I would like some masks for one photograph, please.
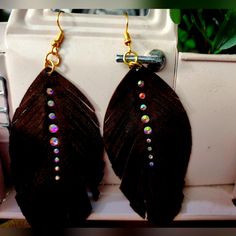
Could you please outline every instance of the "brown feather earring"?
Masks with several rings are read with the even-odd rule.
[[[57,22],[60,31],[59,35],[52,45],[52,49],[47,55],[45,61],[45,69],[38,75],[29,88],[23,98],[13,117],[10,132],[10,145],[11,167],[16,193],[16,200],[28,222],[34,227],[75,227],[80,225],[88,216],[92,209],[87,191],[88,188],[92,193],[95,200],[99,197],[98,186],[103,176],[104,163],[103,158],[103,142],[100,133],[98,120],[95,114],[94,108],[88,100],[75,86],[54,69],[60,64],[60,57],[58,51],[64,37],[64,34],[59,24],[59,17],[61,12],[59,12]]]
[[[157,75],[139,63],[137,53],[131,50],[131,39],[128,32],[128,16],[126,15],[127,21],[125,35],[125,44],[130,48],[124,56],[123,60],[131,69],[118,86],[111,99],[105,115],[104,126],[104,144],[114,171],[121,180],[120,188],[129,201],[131,206],[141,217],[146,218],[151,222],[157,224],[170,223],[180,210],[183,197],[183,193],[184,179],[191,151],[191,128],[187,114],[176,93]],[[127,61],[127,55],[133,55],[136,61]]]

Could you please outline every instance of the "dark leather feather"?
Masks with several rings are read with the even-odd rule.
[[[184,185],[184,179],[191,151],[191,127],[186,113],[176,93],[158,76],[145,67],[139,69],[134,67],[128,73],[120,83],[113,95],[107,109],[104,122],[104,144],[113,168],[116,174],[121,180],[121,190],[130,202],[131,207],[142,217],[156,224],[163,224],[171,222],[178,213],[181,207],[183,196],[182,190]],[[144,133],[144,127],[149,127],[152,129],[151,134],[149,128]]]
[[[24,96],[14,115],[10,131],[10,145],[11,167],[16,193],[16,199],[25,217],[32,226],[41,226],[72,227],[79,226],[88,216],[92,210],[87,190],[91,191],[95,200],[99,197],[98,186],[103,176],[104,163],[103,158],[103,142],[100,133],[98,120],[95,114],[93,106],[83,94],[71,83],[58,73],[54,71],[50,76],[47,71],[43,70],[34,81]],[[54,133],[49,132],[49,127],[52,123],[60,129]],[[52,146],[49,140],[53,137],[57,138],[59,142],[58,146]],[[47,116],[53,112],[56,118],[52,120]],[[54,106],[49,106],[47,101],[54,101]],[[54,149],[59,149],[59,154],[54,153]],[[52,89],[51,94],[47,92],[48,87]]]

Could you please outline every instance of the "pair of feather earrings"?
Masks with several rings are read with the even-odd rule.
[[[180,210],[183,194],[184,178],[191,150],[191,129],[187,115],[175,92],[157,75],[137,62],[128,62],[124,59],[131,68],[119,85],[113,95],[108,106],[105,117],[103,139],[100,134],[99,125],[94,108],[87,98],[72,84],[54,69],[60,62],[58,51],[63,39],[63,32],[60,27],[60,36],[54,41],[52,49],[46,58],[45,68],[32,83],[23,98],[13,117],[10,132],[10,150],[12,171],[16,193],[16,200],[30,225],[34,227],[46,226],[67,227],[73,227],[81,225],[90,214],[92,209],[87,191],[90,190],[95,200],[99,197],[98,185],[102,179],[104,167],[103,154],[104,146],[116,174],[121,180],[121,190],[130,202],[131,207],[142,217],[157,224],[170,222]],[[130,50],[126,55],[134,53],[131,49],[128,37],[127,44]],[[56,62],[49,59],[50,54],[58,58]]]

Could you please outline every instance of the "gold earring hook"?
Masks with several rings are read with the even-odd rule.
[[[59,19],[60,17],[60,13],[61,15],[62,11],[59,11],[57,17],[57,25],[61,32],[62,31],[63,31],[60,25]]]
[[[128,13],[126,12],[124,13],[126,20],[124,35],[124,42],[127,47],[128,47],[128,51],[123,55],[123,62],[129,66],[131,69],[134,65],[135,66],[141,67],[141,65],[138,61],[138,54],[134,51],[132,51],[131,46],[132,41],[130,35],[128,31],[129,22],[127,21],[129,20],[128,17]],[[127,59],[127,56],[129,56],[132,55],[134,56],[134,61],[131,61]]]
[[[131,45],[131,41],[132,43],[130,35],[128,32],[128,25],[129,27],[128,18],[128,14],[129,13],[125,12],[126,24],[125,26],[124,39],[125,37],[124,42],[127,47],[128,45],[130,52],[131,50],[131,46],[130,48]]]
[[[52,46],[56,46],[58,49],[62,43],[64,39],[64,33],[62,29],[59,21],[60,15],[60,14],[64,12],[60,11],[58,13],[56,23],[57,21],[57,25],[60,31],[57,36],[55,40],[53,41]]]
[[[51,70],[47,72],[49,75],[54,71],[56,67],[60,65],[61,61],[61,58],[58,51],[64,39],[64,33],[62,29],[59,21],[60,15],[62,12],[63,11],[59,11],[57,15],[57,19],[56,22],[58,27],[60,31],[57,36],[53,41],[51,44],[52,46],[51,51],[48,52],[45,58],[45,68],[49,68]]]

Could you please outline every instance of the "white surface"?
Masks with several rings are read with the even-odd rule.
[[[233,183],[236,178],[236,127],[234,123],[234,118],[236,114],[235,94],[236,82],[234,78],[236,67],[232,61],[236,61],[236,56],[215,56],[187,54],[180,54],[176,81],[173,80],[176,61],[176,29],[168,17],[168,12],[163,10],[155,10],[147,17],[130,17],[130,32],[134,43],[133,48],[140,54],[146,54],[154,48],[158,48],[164,51],[167,57],[167,66],[159,75],[173,86],[175,82],[176,89],[189,115],[193,131],[193,150],[186,178],[187,184],[196,185],[224,184]],[[95,106],[101,124],[110,98],[114,90],[128,70],[125,65],[115,63],[115,54],[124,52],[123,40],[124,18],[120,16],[90,16],[82,15],[76,16],[64,15],[61,19],[66,36],[60,52],[63,58],[62,65],[58,70],[82,90]],[[15,110],[27,88],[43,67],[43,60],[46,53],[50,48],[50,43],[54,38],[57,31],[55,24],[55,15],[47,10],[18,10],[13,12],[8,25],[6,38],[7,48],[6,60],[10,91],[12,112]],[[233,189],[233,185],[218,186],[186,187],[183,208],[175,220],[189,220],[236,219],[236,208],[231,201]],[[94,211],[88,219],[105,220],[141,220],[140,216],[133,212],[126,200],[119,190],[117,185],[105,185],[102,190],[101,199],[94,206]],[[0,207],[0,218],[23,218],[14,198],[14,191]],[[104,183],[119,183],[119,180],[115,177],[107,160]],[[227,63],[220,63],[220,61],[227,61]]]
[[[208,54],[190,53],[180,53],[180,57],[182,61],[204,61],[221,62],[236,62],[236,55],[234,54]]]
[[[6,22],[0,22],[0,53],[4,51],[5,51],[6,46],[5,43],[5,39],[4,41],[5,34]]]
[[[123,34],[125,26],[125,16],[73,14],[62,14],[60,20],[65,36],[60,52],[62,59],[62,64],[58,71],[77,86],[89,99],[95,107],[98,118],[102,127],[105,112],[110,99],[118,84],[129,70],[127,66],[122,63],[116,63],[115,58],[116,54],[122,54],[127,50],[123,42]],[[50,47],[50,42],[54,39],[58,32],[56,24],[56,13],[53,13],[49,10],[16,10],[12,12],[9,20],[6,33],[6,42],[7,46],[6,61],[7,71],[9,82],[10,103],[11,113],[12,114],[20,102],[27,89],[42,69],[44,65],[44,58]],[[129,31],[133,41],[133,49],[141,55],[147,54],[153,49],[160,48],[166,54],[167,60],[167,64],[164,70],[160,74],[169,84],[173,86],[174,80],[174,72],[176,60],[176,27],[170,19],[168,10],[151,10],[149,16],[139,17],[129,17]],[[114,175],[106,156],[106,167],[104,183],[119,183],[118,178]]]
[[[233,185],[226,185],[222,186],[215,186],[193,187],[186,187],[184,191],[185,193],[185,198],[180,213],[176,216],[175,220],[236,220],[236,208],[231,201]],[[101,186],[101,196],[99,200],[93,204],[93,213],[89,216],[88,220],[144,220],[132,210],[127,201],[119,189],[117,185]],[[16,203],[14,198],[15,192],[12,191],[5,202],[0,207],[0,218],[11,219],[25,219]]]
[[[125,23],[125,16],[88,15],[82,14],[73,16],[64,14],[61,17],[61,24],[65,33],[65,38],[60,51],[62,59],[62,65],[58,70],[83,91],[90,99],[95,106],[99,118],[102,123],[109,100],[118,84],[128,71],[127,65],[115,63],[115,55],[126,51],[123,41],[123,34]],[[19,104],[26,90],[38,74],[43,68],[44,62],[44,58],[50,47],[50,43],[55,37],[58,31],[55,22],[56,18],[56,14],[48,10],[15,10],[12,13],[8,23],[6,35],[7,53],[6,60],[11,96],[12,108],[13,112]],[[137,51],[140,55],[147,54],[153,49],[160,48],[166,53],[167,61],[167,67],[159,74],[173,86],[174,74],[174,69],[176,54],[176,40],[175,29],[173,24],[168,16],[168,11],[160,10],[150,11],[149,16],[139,17],[130,17],[129,24],[129,29],[133,42],[133,50]]]
[[[234,183],[236,179],[236,127],[235,123],[236,109],[236,79],[235,81],[236,68],[235,64],[236,60],[236,56],[220,55],[202,55],[196,54],[180,53],[179,57],[176,86],[176,90],[184,104],[189,116],[192,128],[193,141],[192,152],[186,178],[187,184],[196,185],[225,184]]]

